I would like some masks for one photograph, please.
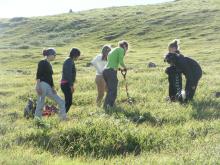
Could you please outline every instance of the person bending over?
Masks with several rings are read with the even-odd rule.
[[[104,109],[108,109],[113,107],[114,106],[117,95],[118,80],[117,75],[117,71],[120,65],[126,73],[127,69],[124,63],[124,57],[128,49],[128,43],[125,41],[121,41],[118,43],[118,47],[114,48],[109,54],[107,58],[107,64],[103,72],[103,76],[107,86],[107,94],[105,98],[104,105]]]
[[[194,95],[199,81],[202,76],[202,70],[199,64],[194,60],[188,57],[180,56],[176,53],[168,53],[165,57],[164,61],[170,64],[171,65],[176,67],[180,73],[183,73],[186,79],[186,83],[185,90],[186,97],[184,101],[183,98],[181,94],[177,94],[177,97],[179,101],[183,101],[186,102],[192,100]]]

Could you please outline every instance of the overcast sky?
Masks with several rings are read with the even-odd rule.
[[[99,8],[117,6],[125,6],[132,5],[147,4],[160,3],[169,1],[171,0],[0,0],[0,18],[21,17],[41,16],[46,15],[51,15],[63,13],[68,12],[70,8],[74,11],[79,11],[97,8]]]

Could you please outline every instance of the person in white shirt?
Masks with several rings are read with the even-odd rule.
[[[100,54],[93,58],[93,61],[92,59],[91,63],[96,69],[96,76],[95,80],[97,87],[98,95],[96,101],[97,105],[100,106],[101,106],[101,103],[104,96],[104,94],[106,90],[106,85],[105,81],[103,77],[103,72],[107,63],[107,58],[108,54],[111,50],[111,47],[108,45],[104,45],[102,49],[101,54]]]

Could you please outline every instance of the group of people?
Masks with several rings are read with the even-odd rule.
[[[73,48],[70,52],[69,57],[64,61],[62,71],[62,76],[60,84],[62,92],[64,93],[65,101],[58,95],[54,87],[53,78],[53,72],[52,65],[49,63],[54,60],[57,52],[53,48],[49,48],[42,51],[45,58],[39,62],[36,75],[36,90],[38,95],[37,104],[35,112],[35,118],[41,118],[42,114],[42,110],[44,106],[45,99],[46,95],[56,101],[59,106],[60,112],[60,119],[65,120],[68,112],[72,104],[73,95],[74,91],[74,85],[76,77],[76,69],[74,61],[75,61],[79,58],[81,53],[78,48]],[[100,54],[93,58],[91,63],[96,69],[96,76],[95,80],[97,87],[98,95],[96,101],[97,105],[101,106],[102,102],[105,92],[107,93],[104,101],[103,108],[108,110],[114,107],[117,94],[118,83],[117,72],[119,68],[122,72],[127,72],[127,68],[124,62],[124,58],[128,50],[128,42],[123,40],[118,43],[118,47],[112,49],[110,45],[105,45],[102,49]],[[169,89],[169,101],[175,101],[186,102],[192,99],[195,93],[198,82],[202,75],[202,70],[198,63],[194,60],[181,54],[179,48],[179,44],[177,40],[175,40],[169,44],[168,49],[168,54],[165,56],[164,61],[171,65],[165,70],[168,75]],[[183,96],[182,83],[182,74],[185,74],[186,82],[185,93]]]

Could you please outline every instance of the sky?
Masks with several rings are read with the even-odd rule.
[[[59,14],[68,12],[71,9],[76,12],[79,11],[92,9],[96,8],[100,8],[116,6],[128,6],[132,5],[151,4],[160,3],[170,1],[172,0],[0,0],[0,18],[24,17],[40,16],[49,15]]]

